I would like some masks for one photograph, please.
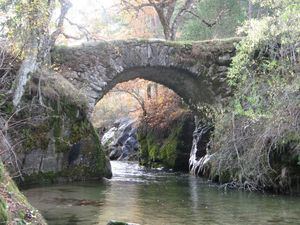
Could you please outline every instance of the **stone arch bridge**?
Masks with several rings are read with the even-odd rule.
[[[222,102],[230,94],[230,90],[226,82],[226,75],[232,58],[235,54],[235,44],[239,41],[238,37],[233,39],[205,41],[197,42],[170,42],[158,40],[136,40],[103,42],[71,47],[57,47],[52,53],[52,61],[64,76],[77,88],[87,96],[89,105],[89,115],[90,117],[96,103],[111,89],[118,83],[137,78],[141,78],[162,84],[171,89],[184,99],[187,104],[196,106],[195,105],[203,103],[210,104]]]

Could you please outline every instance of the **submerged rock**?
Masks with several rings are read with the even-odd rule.
[[[112,128],[106,132],[102,138],[101,142],[109,156],[110,160],[132,160],[137,158],[138,148],[139,150],[139,144],[137,140],[137,133],[136,135],[137,130],[134,125],[136,123],[132,120],[127,118],[122,118],[124,119],[117,120],[114,124]]]
[[[109,221],[107,225],[138,225],[140,224],[132,223],[125,222],[110,220],[112,221]]]

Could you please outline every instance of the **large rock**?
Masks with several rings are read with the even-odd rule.
[[[132,223],[118,221],[112,220],[108,222],[107,225],[138,225],[140,224]]]
[[[132,120],[127,118],[123,118],[116,121],[111,129],[104,134],[101,141],[102,144],[105,148],[111,160],[127,160],[136,159],[138,151],[139,145],[137,138],[137,133],[136,135],[137,130],[134,124],[136,123]]]
[[[35,97],[39,80],[34,77],[29,88],[30,92],[26,92],[23,101],[23,105],[30,104],[30,107],[26,107],[19,113],[15,117],[17,121],[28,121],[24,126],[20,126],[10,130],[9,134],[12,140],[23,140],[21,145],[19,145],[15,148],[16,156],[4,161],[12,173],[16,169],[20,169],[24,179],[18,180],[24,184],[52,183],[61,182],[83,180],[93,180],[100,179],[104,177],[111,177],[111,172],[109,160],[107,159],[103,150],[96,131],[87,117],[85,100],[71,84],[60,76],[53,74],[48,77],[46,73],[41,83],[43,97],[44,107],[37,101]],[[17,167],[15,162],[19,162]]]
[[[156,129],[150,128],[148,124],[142,124],[139,129],[138,135],[139,137],[138,139],[141,147],[140,150],[140,156],[139,160],[142,165],[149,167],[162,167],[175,170],[176,171],[188,171],[188,166],[190,151],[192,146],[192,142],[194,126],[194,118],[192,113],[188,112],[181,115],[169,124],[169,128],[165,129],[158,127]]]

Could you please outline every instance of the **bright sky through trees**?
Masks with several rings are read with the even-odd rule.
[[[107,16],[105,12],[110,10],[119,1],[117,0],[71,0],[72,4],[72,7],[67,14],[67,18],[71,20],[72,22],[84,27],[91,32],[90,27],[91,22],[100,22],[105,21]],[[81,34],[76,26],[72,26],[65,20],[65,30],[67,34],[72,36],[79,37]],[[71,45],[76,44],[80,44],[86,41],[85,39],[75,40],[69,39],[71,40],[67,40],[61,41],[65,44]],[[99,28],[98,32],[102,33]],[[107,39],[105,38],[99,38],[102,39]],[[56,13],[59,14],[59,12]]]

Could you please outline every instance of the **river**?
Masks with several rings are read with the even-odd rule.
[[[120,162],[112,161],[113,179],[100,182],[77,183],[34,188],[28,189],[23,191],[33,206],[40,210],[49,225],[99,225],[106,224],[110,219],[137,223],[145,225],[176,225],[239,224],[273,224],[300,224],[300,197],[274,195],[236,191],[226,191],[199,178],[185,174],[168,173],[160,171],[148,171],[139,167],[137,163]]]

